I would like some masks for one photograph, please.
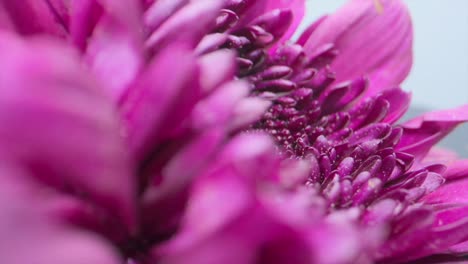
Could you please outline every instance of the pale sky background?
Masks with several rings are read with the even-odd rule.
[[[431,109],[445,109],[468,103],[468,0],[405,0],[412,15],[415,34],[414,53],[415,51],[414,64],[411,74],[402,85],[404,89],[413,92],[412,108],[408,116],[412,116]],[[322,15],[332,12],[347,1],[345,0],[306,0],[307,6],[307,14],[302,29]],[[455,149],[465,157],[468,157],[468,125],[463,125],[449,138],[443,142],[443,146]]]

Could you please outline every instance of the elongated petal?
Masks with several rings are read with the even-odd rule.
[[[245,98],[237,104],[234,110],[234,114],[229,127],[234,131],[246,128],[252,124],[260,119],[263,115],[271,106],[271,102],[260,98],[250,97]]]
[[[454,151],[436,146],[431,149],[426,156],[423,161],[423,163],[428,164],[435,164],[437,163],[442,164],[446,164],[446,165],[450,164],[460,158],[459,157],[458,154]]]
[[[411,128],[418,128],[423,126],[427,122],[440,123],[441,127],[443,125],[450,127],[450,125],[457,124],[468,121],[468,105],[464,105],[453,109],[443,110],[436,111],[427,113],[419,117],[413,119],[405,123],[404,122],[404,127]]]
[[[466,206],[458,206],[444,210],[439,211],[436,213],[434,222],[430,230],[430,237],[421,247],[409,254],[401,258],[403,260],[410,260],[448,251],[449,247],[458,243],[464,242],[468,237],[468,215],[467,211],[468,207]]]
[[[3,9],[18,32],[25,35],[45,33],[55,35],[62,37],[66,36],[68,29],[68,23],[65,16],[67,6],[63,1],[59,0],[48,1],[42,0],[37,1],[35,0],[20,1],[2,0],[0,3],[0,10]]]
[[[164,263],[273,263],[322,263],[326,264],[351,263],[356,257],[361,245],[356,243],[357,234],[352,226],[346,224],[340,225],[332,221],[325,223],[313,209],[310,193],[289,193],[267,188],[263,168],[276,167],[269,165],[264,167],[251,163],[246,163],[247,160],[262,160],[264,164],[273,164],[279,161],[272,151],[267,151],[275,148],[271,140],[261,135],[240,135],[227,147],[221,158],[213,163],[212,167],[197,179],[192,189],[181,229],[169,242],[153,250],[154,254],[160,256]]]
[[[421,166],[432,164],[444,164],[447,168],[445,172],[443,173],[443,177],[448,181],[454,181],[468,177],[468,159],[464,159],[459,157],[457,153],[451,150],[442,148],[436,146],[431,149],[430,150],[424,159],[420,163],[422,164],[415,164]]]
[[[418,161],[419,160],[423,159],[430,149],[438,142],[453,130],[458,125],[464,122],[468,121],[468,104],[454,109],[431,112],[411,120],[403,124],[404,132],[401,141],[397,147],[400,150],[415,155]]]
[[[216,126],[225,126],[233,116],[234,109],[238,103],[248,95],[248,84],[241,81],[233,81],[222,86],[215,91],[208,97],[196,106],[192,114],[192,119],[193,127],[201,130],[207,127]]]
[[[277,9],[287,11],[285,10],[289,10],[293,13],[294,17],[294,21],[290,29],[291,35],[294,33],[303,17],[305,12],[305,0],[248,0],[244,2],[244,7],[247,11],[242,16],[238,26],[244,26],[256,19],[259,15],[264,14]],[[284,39],[289,39],[288,37]]]
[[[88,43],[86,43],[91,36],[95,28],[102,18],[108,20],[110,19],[122,29],[127,30],[131,34],[141,34],[140,30],[141,28],[141,8],[139,1],[127,0],[118,1],[100,0],[90,0],[70,1],[68,0],[69,4],[69,25],[71,38],[72,42],[82,49],[84,50]]]
[[[188,0],[161,0],[157,1],[154,1],[146,10],[144,14],[144,23],[148,31],[152,31],[156,29],[172,15],[181,8],[189,2]]]
[[[468,182],[467,178],[462,180],[454,181],[455,182],[448,183],[442,186],[435,191],[427,195],[422,199],[425,203],[436,204],[468,204],[468,192],[467,190],[468,186]]]
[[[100,5],[94,0],[83,0],[81,1],[72,1],[70,7],[70,20],[69,24],[70,37],[71,42],[77,46],[80,50],[84,51],[86,48],[88,43],[87,42],[100,18],[102,15],[103,10],[101,5]]]
[[[409,107],[411,99],[411,93],[405,92],[400,88],[391,89],[387,90],[382,93],[382,98],[389,102],[389,108],[386,116],[383,121],[389,123],[394,123],[398,120],[405,114]]]
[[[281,38],[281,39],[277,42],[281,44],[289,41],[292,36],[295,32],[301,22],[303,17],[305,13],[305,0],[280,0],[282,1],[274,0],[269,0],[267,6],[267,10],[272,10],[276,9],[285,10],[291,10],[293,18],[288,29]]]
[[[30,206],[37,202],[37,197],[31,196],[28,183],[19,171],[4,168],[2,163],[0,170],[2,183],[0,187],[0,262],[12,264],[34,263],[39,264],[61,263],[78,264],[92,263],[113,264],[120,263],[116,253],[112,248],[103,241],[88,233],[72,230],[49,218],[39,210],[40,206]]]
[[[125,90],[134,80],[137,76],[144,61],[142,44],[138,38],[119,26],[111,19],[102,19],[95,30],[92,37],[88,40],[88,48],[86,52],[86,60],[97,77],[105,84],[108,91],[116,101],[121,97]]]
[[[412,64],[412,43],[413,37],[411,19],[402,0],[351,0],[335,13],[327,17],[310,36],[305,45],[306,51],[311,54],[322,46],[332,42],[338,50],[339,54],[332,64],[332,68],[336,73],[337,81],[353,79],[362,74],[367,74],[371,84],[366,95],[372,95],[384,89],[396,87],[405,79],[409,72]]]
[[[130,87],[121,102],[121,110],[123,115],[126,120],[126,128],[131,149],[136,157],[146,154],[165,136],[166,136],[185,118],[188,113],[187,108],[190,108],[196,101],[200,88],[196,83],[195,73],[196,67],[195,59],[185,45],[179,43],[168,47],[155,57],[144,73],[139,77],[138,82]],[[185,102],[181,99],[185,97],[193,102]]]
[[[260,15],[266,13],[266,10],[268,3],[271,0],[247,0],[242,2],[242,10],[246,10],[242,14],[239,21],[236,25],[236,28],[240,28],[246,26],[250,23]],[[241,1],[232,0],[234,1],[231,1],[235,4],[239,4],[237,3]]]
[[[386,241],[379,251],[378,258],[386,259],[389,263],[393,263],[388,259],[396,259],[403,258],[405,261],[407,255],[418,251],[427,242],[431,235],[430,232],[430,228],[434,220],[434,216],[431,210],[424,208],[416,208],[402,216],[393,223],[392,228],[393,232],[391,238]]]
[[[222,84],[232,79],[236,70],[234,56],[235,55],[233,52],[225,50],[220,50],[218,51],[209,53],[200,57],[199,61],[200,69],[200,80],[202,88],[204,92],[209,92],[213,90]],[[213,65],[217,65],[217,67],[213,67]]]
[[[3,6],[0,5],[0,30],[5,30],[14,31],[16,30],[14,25],[12,21],[11,20],[10,16]]]
[[[300,36],[297,41],[297,44],[304,46],[309,39],[310,37],[319,26],[322,22],[326,20],[327,16],[326,15],[321,17],[315,21],[310,25],[307,28]]]
[[[317,226],[310,230],[309,236],[309,240],[311,240],[315,250],[315,262],[318,263],[328,264],[351,263],[370,263],[367,261],[357,261],[358,256],[368,242],[369,237],[363,238],[365,236],[371,234],[362,235],[358,235],[357,230],[349,223],[334,224],[334,223]],[[361,240],[357,241],[357,237],[361,237]]]
[[[182,41],[193,47],[197,45],[200,40],[211,30],[212,22],[216,17],[222,5],[222,1],[212,0],[201,0],[189,3],[179,10],[164,22],[158,29],[151,33],[146,42],[146,46],[150,51],[155,52],[172,40],[177,40]]]
[[[141,31],[142,26],[139,22],[140,11],[135,1],[109,1],[101,0],[101,8],[103,13],[92,32],[92,35],[87,39],[86,60],[95,74],[102,82],[116,101],[121,97],[125,90],[134,80],[137,76],[141,67],[144,62],[143,39],[143,35]],[[96,12],[97,4],[92,3],[87,8],[85,18],[92,20],[93,12]],[[89,22],[85,22],[84,25],[76,25],[79,27],[86,27],[77,31],[86,33]],[[76,23],[84,21],[77,20]]]
[[[225,135],[223,129],[215,128],[206,131],[192,139],[190,144],[179,150],[177,155],[175,155],[161,171],[154,171],[152,176],[160,176],[161,183],[156,182],[150,186],[143,196],[143,210],[144,214],[143,221],[144,227],[146,232],[159,233],[163,233],[176,227],[184,210],[183,210],[187,202],[189,189],[194,181],[215,156],[215,154],[224,139]]]
[[[450,181],[452,180],[456,180],[461,179],[468,177],[468,159],[460,159],[448,163],[447,166],[447,170],[444,174],[444,178],[445,178]]]
[[[0,82],[2,87],[0,99],[0,140],[2,147],[2,152],[28,167],[35,179],[62,192],[88,199],[100,208],[105,210],[121,222],[132,226],[134,222],[133,185],[130,173],[131,169],[120,133],[121,128],[116,110],[109,99],[83,67],[74,52],[53,41],[44,39],[31,39],[26,42],[8,34],[0,34],[0,51],[2,59],[0,66]]]

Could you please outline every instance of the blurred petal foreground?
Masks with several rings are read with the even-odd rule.
[[[251,264],[444,263],[468,260],[468,160],[462,160],[449,150],[438,149],[433,146],[461,123],[468,121],[468,106],[430,113],[405,123],[397,122],[410,105],[410,95],[399,87],[411,69],[413,35],[410,15],[402,0],[350,0],[342,8],[310,25],[296,41],[290,40],[304,15],[304,0],[0,0],[0,264]]]

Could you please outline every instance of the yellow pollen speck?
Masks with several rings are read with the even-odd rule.
[[[372,189],[376,188],[377,186],[380,182],[380,180],[376,178],[373,178],[368,181],[368,186]]]
[[[374,4],[376,11],[380,14],[382,14],[384,10],[384,6],[383,5],[380,1],[381,0],[374,0]]]

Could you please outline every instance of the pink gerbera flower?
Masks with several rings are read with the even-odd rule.
[[[468,106],[428,114],[401,125],[395,124],[408,108],[410,96],[398,87],[410,71],[412,60],[412,25],[407,9],[400,0],[352,0],[335,13],[320,19],[306,30],[295,42],[290,40],[304,14],[304,0],[127,0],[117,1],[95,0],[74,1],[52,0],[19,2],[0,0],[0,87],[0,138],[3,181],[14,189],[0,195],[1,232],[15,240],[10,245],[0,238],[0,261],[11,263],[39,262],[100,263],[398,263],[417,260],[456,259],[465,253],[468,236],[465,179],[468,173],[467,162],[430,150],[433,146],[459,124],[468,120]],[[63,247],[74,253],[66,256],[53,250],[60,242]],[[25,255],[18,254],[25,246],[36,249]],[[37,208],[30,212],[27,205],[34,202]],[[82,254],[89,258],[82,262],[77,260]],[[27,220],[16,223],[24,215]]]

